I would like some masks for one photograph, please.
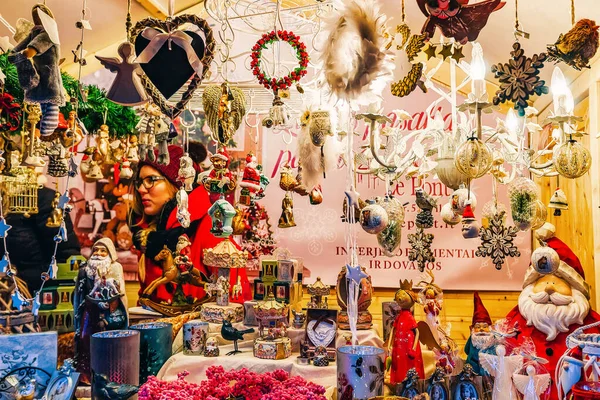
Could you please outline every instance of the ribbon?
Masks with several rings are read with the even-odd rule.
[[[194,70],[198,76],[201,76],[203,67],[200,60],[191,45],[192,38],[184,32],[176,30],[168,33],[164,33],[150,27],[143,30],[141,35],[151,41],[136,59],[136,62],[143,63],[148,63],[158,52],[161,49],[165,42],[167,42],[170,50],[173,42],[185,51],[190,65]]]

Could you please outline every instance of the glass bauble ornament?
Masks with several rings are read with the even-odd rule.
[[[553,162],[556,170],[561,176],[572,179],[580,177],[590,170],[592,160],[589,150],[576,141],[571,139],[555,148],[553,152]]]
[[[371,234],[377,234],[383,231],[387,227],[389,220],[388,215],[385,209],[381,205],[376,204],[375,200],[367,200],[367,206],[361,210],[360,219],[360,223],[362,228],[367,232]]]
[[[550,247],[546,246],[542,246],[533,251],[531,258],[531,263],[534,269],[538,272],[542,274],[547,274],[552,273],[558,270],[560,263],[560,259],[558,254],[555,250]]]
[[[498,203],[492,199],[484,205],[482,209],[482,226],[487,229],[489,222],[495,215],[500,213],[504,216],[503,225],[507,224],[505,220],[506,218],[506,210],[507,212],[506,206],[502,203]]]
[[[492,152],[486,144],[476,137],[470,138],[458,148],[455,154],[455,165],[458,170],[468,178],[475,179],[482,177],[492,168],[493,158]]]
[[[399,246],[401,241],[401,233],[405,218],[405,212],[404,207],[400,200],[394,197],[387,197],[378,199],[378,204],[382,206],[386,211],[388,215],[388,226],[377,235],[378,244],[379,244],[385,256],[392,257]]]
[[[521,230],[524,231],[531,228],[533,219],[534,217],[535,203],[538,199],[538,187],[531,179],[524,177],[517,177],[508,187],[508,194],[510,201],[511,212],[514,224]]]
[[[461,184],[466,184],[468,180],[468,177],[460,172],[455,165],[454,158],[437,158],[437,164],[435,170],[439,180],[447,187],[455,190],[459,188]]]
[[[533,217],[531,224],[531,229],[535,231],[543,226],[546,221],[547,215],[547,210],[545,204],[539,199],[534,202],[532,211]]]
[[[477,204],[477,200],[474,193],[468,189],[462,184],[458,189],[454,191],[450,198],[450,204],[453,212],[459,215],[463,214],[466,203],[469,201],[471,205],[471,208],[475,211]]]
[[[454,226],[461,222],[462,220],[462,214],[457,214],[453,211],[450,203],[445,203],[447,204],[444,204],[440,212],[442,219],[447,225]]]

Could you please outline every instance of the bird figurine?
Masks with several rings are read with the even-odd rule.
[[[243,340],[243,335],[253,333],[256,331],[252,328],[243,330],[239,330],[232,326],[230,319],[226,317],[223,320],[221,331],[221,336],[226,340],[234,342],[234,350],[227,353],[227,355],[233,355],[241,352],[238,348],[238,340]]]
[[[487,0],[472,4],[468,4],[470,0],[417,0],[419,7],[425,16],[428,17],[422,29],[421,33],[426,35],[427,39],[431,39],[435,33],[436,27],[440,29],[443,35],[448,38],[452,37],[458,42],[463,45],[470,41],[475,41],[486,24],[492,12],[499,10],[507,3],[500,0]]]
[[[421,211],[417,214],[416,219],[416,223],[417,227],[425,229],[432,228],[434,221],[432,210],[437,206],[437,199],[427,193],[423,189],[419,188],[415,191],[416,197],[415,202]]]
[[[139,388],[137,386],[128,384],[121,384],[109,381],[108,376],[92,371],[92,378],[93,393],[98,397],[94,397],[101,400],[126,400],[138,392]]]
[[[547,46],[548,60],[556,62],[563,62],[577,70],[589,67],[589,60],[595,56],[599,46],[599,31],[600,26],[596,25],[595,21],[588,19],[582,19],[573,26],[570,31],[565,34],[561,34],[555,44]]]

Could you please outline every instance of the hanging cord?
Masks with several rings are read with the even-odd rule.
[[[402,21],[404,24],[406,15],[405,10],[405,0],[402,0],[401,3],[401,15]]]
[[[515,0],[515,30],[517,33],[520,29],[520,26],[518,12],[518,0]]]
[[[127,40],[129,43],[131,36],[132,23],[131,12],[131,0],[127,0],[127,10],[126,21],[125,25],[126,29]]]
[[[575,0],[571,0],[571,19],[572,25],[575,25],[576,19],[575,4]]]

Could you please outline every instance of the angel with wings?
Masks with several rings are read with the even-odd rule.
[[[528,365],[526,369],[527,375],[513,374],[513,381],[516,388],[523,396],[523,400],[539,400],[541,395],[547,390],[550,384],[551,380],[550,374],[536,374],[535,367],[532,365]]]
[[[494,383],[492,400],[515,400],[518,398],[515,386],[513,384],[512,376],[523,366],[523,356],[519,355],[506,356],[506,349],[504,345],[498,345],[496,348],[496,355],[484,353],[480,353],[480,361],[481,365],[487,373],[494,377]]]
[[[146,103],[148,99],[139,75],[143,73],[139,64],[131,61],[134,56],[134,48],[132,44],[128,42],[124,42],[119,47],[117,51],[121,59],[114,57],[105,57],[95,56],[104,67],[117,74],[107,94],[107,98],[115,103],[127,106],[136,106]]]

